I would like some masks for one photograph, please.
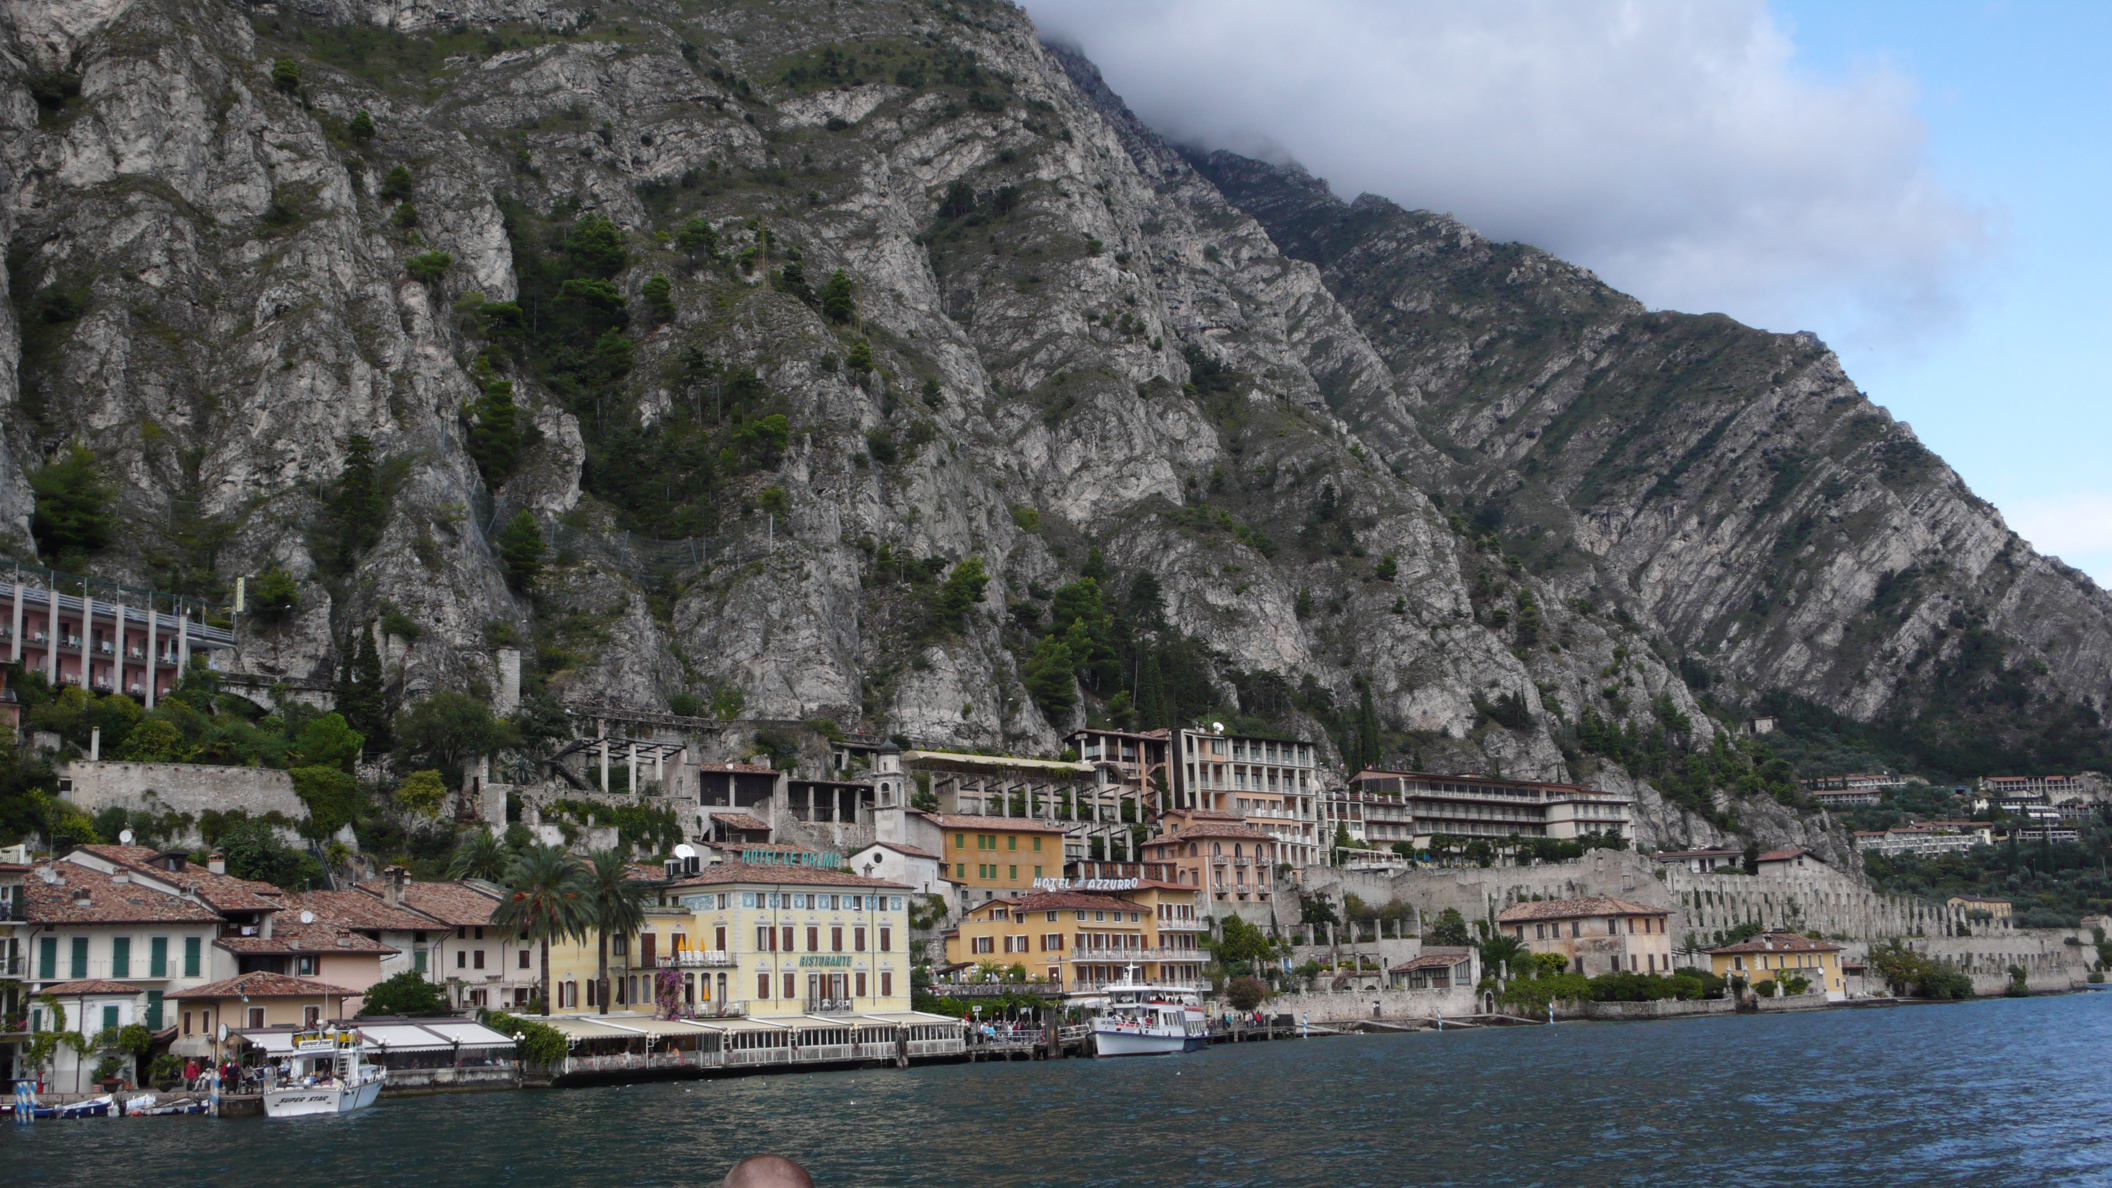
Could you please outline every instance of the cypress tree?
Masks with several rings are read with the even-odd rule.
[[[382,666],[370,627],[363,626],[357,630],[358,639],[356,647],[348,642],[345,675],[341,682],[337,709],[351,727],[363,735],[371,747],[385,746],[388,726]]]
[[[1355,737],[1356,757],[1351,766],[1353,771],[1369,767],[1378,762],[1380,749],[1378,737],[1378,724],[1368,679],[1360,683],[1360,700]]]

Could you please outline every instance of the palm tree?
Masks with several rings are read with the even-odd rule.
[[[505,882],[515,855],[498,836],[486,830],[473,831],[458,847],[448,869],[449,877],[454,879],[479,878],[494,882]]]
[[[601,1014],[607,1014],[610,999],[609,958],[609,935],[630,936],[642,930],[650,884],[632,878],[628,848],[620,845],[590,853],[582,867],[588,905],[598,937],[597,1005]]]
[[[492,916],[493,925],[516,930],[541,947],[539,989],[545,1014],[551,1013],[549,947],[553,941],[574,937],[584,941],[593,919],[580,862],[559,845],[534,845],[521,852],[506,875],[506,893]]]

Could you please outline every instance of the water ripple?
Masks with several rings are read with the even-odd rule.
[[[959,1066],[397,1100],[348,1118],[279,1121],[163,1119],[1,1126],[12,1184],[46,1186],[133,1183],[141,1170],[197,1188],[288,1181],[377,1188],[581,1185],[611,1188],[712,1184],[742,1155],[776,1149],[807,1163],[822,1184],[910,1188],[1131,1188],[1148,1185],[1260,1188],[1420,1185],[1552,1186],[1825,1183],[1979,1186],[2097,1184],[2112,1180],[2112,1104],[2094,1059],[2112,1036],[2112,998],[2085,995],[1936,1007],[1361,1037],[1228,1047],[1178,1059]]]

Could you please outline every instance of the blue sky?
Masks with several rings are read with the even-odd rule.
[[[2112,404],[2112,226],[2112,3],[1820,3],[1815,0],[1489,0],[1451,4],[1358,0],[1024,0],[1043,30],[1081,45],[1143,118],[1177,140],[1305,164],[1347,198],[1363,190],[1454,215],[1496,238],[1528,241],[1579,263],[1655,307],[1722,312],[1776,331],[1813,330],[1834,347],[1859,385],[1945,458],[2029,540],[2112,586],[2112,477],[2099,462]]]
[[[1840,4],[1792,2],[1776,6],[1804,69],[1838,77],[1882,62],[1917,82],[1934,171],[1950,190],[2000,212],[2003,228],[1993,253],[1965,276],[1957,322],[1940,335],[1906,344],[1836,344],[1862,388],[1904,420],[2042,552],[2056,553],[2112,588],[2112,474],[2104,457],[2112,435],[2112,63],[2112,4]]]

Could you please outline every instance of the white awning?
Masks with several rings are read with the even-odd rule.
[[[466,1049],[494,1047],[513,1047],[516,1043],[511,1037],[478,1023],[465,1021],[457,1022],[424,1022],[418,1026]]]
[[[295,1032],[281,1030],[262,1030],[254,1032],[231,1030],[230,1034],[240,1038],[252,1047],[274,1056],[289,1053],[293,1050],[292,1042]]]
[[[449,1041],[420,1026],[412,1024],[370,1024],[361,1026],[360,1030],[367,1043],[385,1053],[401,1053],[443,1050],[450,1050],[453,1046]]]

